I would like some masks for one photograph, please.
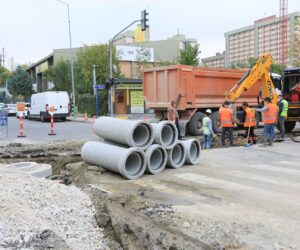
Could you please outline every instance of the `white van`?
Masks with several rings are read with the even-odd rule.
[[[31,102],[30,107],[28,111],[28,119],[37,118],[41,120],[43,122],[50,119],[50,115],[49,110],[51,106],[54,106],[54,118],[59,118],[65,121],[70,111],[70,103],[68,93],[64,91],[48,91],[50,92],[45,92],[34,94],[31,97]]]

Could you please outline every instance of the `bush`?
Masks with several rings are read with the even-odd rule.
[[[76,104],[78,108],[78,112],[83,114],[86,112],[90,117],[96,115],[96,99],[94,95],[88,94],[81,94],[76,96]],[[107,108],[108,96],[107,91],[98,91],[98,109],[99,115],[107,115]]]

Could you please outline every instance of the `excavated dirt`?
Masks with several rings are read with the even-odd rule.
[[[181,249],[248,249],[243,242],[234,236],[241,232],[246,235],[248,228],[242,225],[218,223],[209,220],[204,217],[191,218],[188,211],[181,212],[172,203],[188,205],[188,201],[179,199],[160,192],[154,191],[151,187],[143,189],[129,181],[120,182],[120,175],[108,172],[104,169],[82,162],[80,155],[80,150],[84,142],[67,142],[59,142],[41,145],[25,145],[15,143],[0,147],[0,163],[8,164],[13,162],[28,161],[51,164],[53,168],[53,174],[52,179],[60,179],[62,183],[75,185],[80,188],[90,196],[96,211],[95,218],[110,249],[168,249],[172,250]],[[244,145],[247,141],[241,136],[234,136],[234,145]],[[108,180],[111,188],[114,182],[119,186],[114,190],[106,190],[100,187]],[[213,148],[220,147],[220,137],[213,138]],[[262,142],[261,134],[257,141]],[[173,185],[171,183],[165,183],[165,185]],[[198,137],[201,142],[202,137]]]

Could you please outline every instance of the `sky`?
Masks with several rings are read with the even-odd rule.
[[[224,33],[235,29],[253,24],[254,20],[273,15],[279,16],[279,0],[177,0],[63,0],[69,4],[72,36],[72,47],[77,47],[94,44],[105,43],[121,30],[133,21],[141,18],[141,10],[145,9],[149,12],[150,40],[163,40],[179,33],[184,34],[189,38],[197,38],[201,51],[200,58],[212,56],[225,50],[225,42]],[[67,7],[57,0],[0,0],[0,49],[5,48],[6,67],[10,68],[12,61],[16,64],[33,63],[52,53],[54,49],[69,48],[69,35],[68,30]],[[289,0],[288,13],[300,11],[300,0]]]

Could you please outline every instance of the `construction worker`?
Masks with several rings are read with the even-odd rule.
[[[268,97],[267,97],[264,99],[265,105],[263,108],[259,109],[254,109],[259,112],[264,112],[264,144],[260,145],[264,147],[270,145],[268,146],[272,146],[273,145],[273,141],[275,136],[274,127],[278,119],[278,107],[275,105],[271,103],[271,99]]]
[[[256,114],[254,109],[250,108],[247,102],[243,102],[242,107],[243,105],[244,113],[244,123],[245,135],[248,139],[247,143],[250,144],[250,143],[255,144],[256,144],[256,137],[254,131],[256,124]]]
[[[203,149],[209,149],[211,146],[211,140],[214,134],[212,127],[212,121],[211,119],[212,115],[212,111],[209,109],[208,108],[205,112],[205,116],[202,121],[203,126],[202,128],[204,136],[204,140]]]
[[[288,102],[284,99],[283,98],[282,94],[279,94],[278,96],[279,100],[278,102],[279,114],[279,118],[278,120],[280,128],[280,139],[283,140],[285,139],[285,126],[284,124],[287,117],[288,111]]]
[[[229,133],[230,145],[233,146],[233,132],[234,120],[233,113],[232,109],[229,108],[230,103],[229,101],[225,101],[221,108],[219,110],[219,125],[221,122],[222,129],[222,133],[221,140],[222,146],[225,146],[225,137],[226,133]]]
[[[178,139],[181,139],[179,124],[179,117],[178,112],[176,106],[176,102],[173,100],[168,108],[167,113],[167,117],[168,121],[172,121],[175,122],[176,127],[178,132]]]

